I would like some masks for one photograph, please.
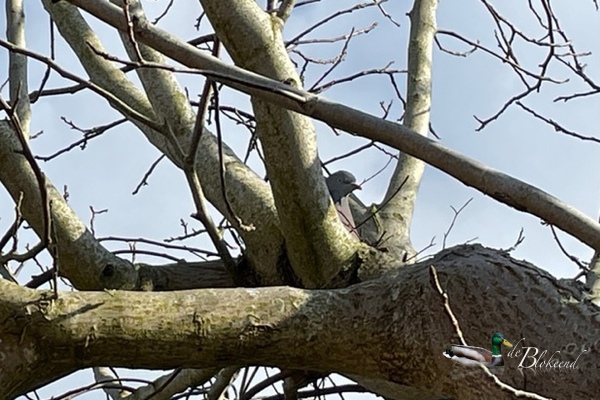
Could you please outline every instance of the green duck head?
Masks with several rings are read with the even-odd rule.
[[[511,343],[507,341],[502,333],[497,332],[493,334],[492,339],[492,355],[497,356],[501,355],[501,346],[504,345],[508,347],[512,347]]]

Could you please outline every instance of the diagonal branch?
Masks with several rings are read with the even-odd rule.
[[[99,39],[76,8],[66,2],[53,3],[49,0],[44,0],[44,4],[62,35],[81,62],[91,80],[101,87],[106,88],[131,107],[147,115],[157,114],[157,119],[164,121],[175,133],[182,147],[187,149],[194,127],[194,112],[189,106],[189,101],[170,72],[144,68],[136,71],[144,87],[144,92],[135,86],[113,63],[95,54],[93,50],[104,51]],[[275,268],[283,241],[276,212],[268,185],[241,161],[228,146],[223,145],[223,157],[226,168],[225,176],[227,196],[236,215],[257,229],[239,232],[247,246],[247,255],[252,267],[256,268],[264,284],[277,284],[281,282],[279,275]],[[228,215],[225,201],[222,194],[218,145],[215,135],[205,130],[201,136],[196,159],[196,167],[208,200],[222,215]],[[166,132],[159,132],[140,124],[135,124],[156,148],[168,157],[177,167],[182,168],[181,160],[173,150]],[[117,11],[117,23],[124,27],[123,43],[135,58],[135,52],[127,35],[127,22],[120,6],[111,5],[107,0],[98,4]],[[145,45],[137,30],[134,36],[145,62],[163,62],[163,56]],[[134,23],[144,15],[136,2],[136,9],[131,16]]]
[[[322,287],[351,262],[359,244],[353,240],[336,218],[336,214],[325,184],[318,155],[315,127],[309,118],[253,97],[252,102],[257,125],[256,131],[264,153],[266,167],[282,232],[285,238],[285,249],[294,274],[305,287]],[[253,2],[234,0],[211,1],[201,0],[204,10],[235,63],[258,74],[280,81],[301,82],[287,52],[282,37],[282,23],[277,17],[264,12]],[[247,34],[239,35],[240,28]],[[144,23],[140,22],[140,28],[145,27]]]
[[[248,94],[313,117],[339,129],[386,144],[422,160],[454,177],[466,185],[471,186],[497,200],[516,209],[532,214],[572,235],[593,248],[600,249],[600,224],[578,210],[540,189],[482,164],[442,145],[419,135],[407,127],[391,122],[325,99],[223,63],[172,37],[164,34],[160,29],[149,25],[139,26],[138,39],[188,67],[210,70],[207,74],[219,81]],[[118,29],[124,29],[118,10],[103,2],[87,2],[80,0],[69,1]]]

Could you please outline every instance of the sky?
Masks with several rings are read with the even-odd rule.
[[[598,144],[565,136],[514,106],[480,132],[475,117],[486,118],[497,112],[507,100],[522,90],[522,85],[512,69],[478,50],[467,57],[454,57],[435,49],[433,59],[433,84],[432,125],[444,145],[482,163],[543,189],[593,218],[598,218],[599,170]],[[194,208],[183,174],[166,160],[160,163],[146,185],[135,197],[131,194],[159,153],[131,124],[125,124],[90,142],[85,150],[75,149],[50,162],[41,162],[41,167],[56,187],[68,186],[70,204],[83,221],[90,221],[90,208],[109,211],[96,217],[94,225],[97,236],[143,237],[160,240],[182,234],[181,218],[197,229],[199,225],[188,217]],[[574,277],[579,269],[561,253],[548,228],[537,218],[505,206],[432,167],[426,167],[411,229],[413,244],[419,250],[431,246],[423,254],[433,254],[441,249],[443,238],[457,210],[471,199],[445,241],[447,247],[469,241],[495,248],[509,248],[514,245],[522,228],[525,239],[511,256],[531,262],[559,277]],[[330,77],[338,79],[365,69],[381,68],[391,61],[395,69],[405,69],[409,2],[391,1],[384,8],[400,24],[399,28],[373,7],[343,16],[309,34],[308,38],[333,37],[377,23],[371,34],[358,36],[350,42],[345,60]],[[33,106],[32,133],[43,131],[31,144],[34,154],[47,156],[82,137],[63,122],[62,117],[85,129],[120,118],[104,101],[91,93],[82,93],[42,99]],[[548,71],[553,78],[570,80],[562,85],[549,84],[522,102],[574,131],[593,137],[597,131],[599,96],[564,102],[554,102],[555,97],[588,89],[564,67],[554,62]],[[589,76],[600,80],[597,55],[598,15],[591,1],[554,3],[556,14],[579,52],[593,52],[586,60]],[[437,15],[439,29],[452,30],[495,50],[494,25],[481,0],[455,2],[441,1]],[[337,86],[322,94],[328,98],[379,116],[383,113],[379,102],[392,103],[389,119],[399,119],[402,109],[386,77],[373,75]],[[200,9],[197,2],[178,3],[158,25],[185,40],[211,31],[205,20],[199,33],[193,28]],[[337,9],[357,3],[324,1],[295,10],[285,28],[285,38],[290,38]],[[48,19],[39,2],[26,2],[28,48],[48,55]],[[321,159],[328,160],[368,142],[364,139],[334,133],[323,123],[316,123]],[[379,151],[371,150],[331,165],[331,169],[349,169],[361,181],[370,178],[388,162]],[[538,37],[542,34],[524,2],[493,4],[523,32]],[[365,184],[358,196],[365,204],[380,203],[394,166],[390,166]],[[243,157],[249,133],[244,129],[229,123],[224,131],[225,140]],[[87,15],[110,53],[124,56],[117,34]],[[520,41],[514,47],[521,64],[534,69],[544,57],[540,50]],[[569,252],[585,262],[591,257],[592,249],[560,231],[559,238]],[[335,58],[343,43],[306,45],[302,51],[315,58]],[[13,205],[4,188],[0,187],[0,233],[5,231],[14,217]],[[57,39],[57,59],[60,65],[75,73],[84,74],[65,43]],[[221,101],[249,111],[249,98],[226,88]],[[179,76],[179,82],[195,97],[204,83],[199,77]],[[167,4],[165,0],[142,2],[151,20],[160,14]],[[30,61],[30,91],[38,87],[44,67]],[[469,50],[467,46],[449,37],[439,37],[446,48],[457,51]],[[7,79],[7,52],[0,49],[0,81]],[[306,87],[329,66],[321,66],[307,73]],[[212,248],[205,237],[186,242],[195,247]],[[53,73],[48,88],[70,85]],[[31,265],[20,273],[23,281],[38,271]],[[108,242],[106,246],[114,250],[128,248],[123,242]],[[262,176],[264,171],[253,155],[252,166]],[[25,232],[21,242],[34,244],[36,240]],[[395,76],[400,88],[404,90],[404,75]],[[140,256],[136,259],[160,263],[165,261]],[[55,387],[43,392],[47,396],[57,393]],[[5,32],[5,19],[0,19],[0,31]],[[77,386],[77,379],[62,387]]]

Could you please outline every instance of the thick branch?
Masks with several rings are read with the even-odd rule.
[[[65,2],[53,3],[49,0],[45,0],[44,5],[54,20],[62,36],[77,56],[93,82],[108,90],[132,108],[145,115],[158,115],[162,116],[183,148],[187,148],[192,135],[194,124],[194,115],[185,96],[169,72],[143,69],[138,73],[147,93],[142,92],[128,79],[126,75],[109,61],[96,54],[93,49],[100,51],[104,50],[101,41],[85,21],[76,8]],[[281,284],[280,278],[274,267],[280,255],[283,239],[279,230],[277,216],[271,193],[267,184],[244,164],[227,145],[223,147],[227,196],[236,215],[249,225],[253,225],[256,229],[239,232],[247,246],[249,260],[262,268],[259,272],[264,284]],[[228,216],[227,208],[223,199],[219,174],[218,147],[216,137],[205,129],[201,139],[196,159],[196,166],[208,199],[223,215]],[[135,123],[141,132],[179,168],[183,163],[168,138],[167,132],[158,132],[140,123]],[[126,20],[120,7],[116,7],[107,2],[102,2],[105,7],[116,10],[119,14],[118,22],[127,33]],[[142,54],[148,60],[162,60],[161,56],[142,46]]]
[[[409,15],[411,23],[408,57],[407,90],[405,112],[403,124],[408,128],[421,135],[426,137],[429,131],[431,100],[432,56],[433,42],[436,29],[435,16],[438,0],[416,0]],[[394,250],[401,256],[403,251],[408,251],[414,254],[414,250],[411,245],[409,232],[419,187],[426,164],[421,160],[405,153],[400,152],[397,165],[391,179],[384,201],[390,200],[379,213],[384,225],[384,229],[389,237],[386,242],[387,246]]]
[[[31,117],[30,101],[28,94],[28,83],[27,56],[11,52],[9,55],[9,63],[8,67],[10,100],[13,106],[16,110],[16,114],[27,138],[29,137],[29,128]],[[7,0],[5,3],[7,40],[17,46],[25,48],[25,16],[23,8],[24,0]]]
[[[266,167],[285,240],[287,254],[296,275],[308,287],[323,287],[355,253],[357,243],[352,241],[348,233],[338,221],[336,211],[329,199],[317,151],[317,143],[314,125],[310,119],[268,102],[253,97],[252,102],[257,124],[257,131],[265,157]],[[282,38],[283,22],[277,15],[263,12],[255,2],[235,0],[209,1],[201,0],[202,5],[218,35],[236,64],[246,69],[279,81],[302,82],[289,57]]]
[[[463,399],[512,398],[478,370],[467,371],[441,356],[444,348],[455,341],[455,329],[446,312],[442,298],[430,280],[430,265],[434,263],[441,283],[468,342],[477,345],[488,343],[491,332],[501,330],[512,342],[524,338],[528,346],[557,351],[561,361],[577,361],[578,369],[560,374],[525,371],[527,390],[558,398],[593,398],[600,389],[597,373],[600,363],[598,307],[582,301],[582,293],[528,264],[510,259],[505,254],[475,246],[446,250],[430,262],[400,269],[379,279],[345,289],[312,291],[281,287],[254,289],[228,289],[154,293],[122,291],[61,293],[57,301],[44,300],[47,293],[31,291],[5,281],[0,281],[0,331],[3,339],[0,350],[5,356],[0,372],[0,396],[10,398],[79,368],[102,365],[142,368],[206,368],[253,364],[349,374],[388,381],[410,387],[415,398],[437,395]],[[505,356],[506,368],[500,379],[518,388],[524,387],[524,379],[517,367],[521,359]]]
[[[135,271],[131,263],[117,257],[101,246],[46,177],[46,187],[51,207],[53,225],[56,233],[60,267],[60,273],[68,278],[79,289],[98,289],[107,287],[134,288],[137,282]],[[40,238],[44,237],[43,204],[42,206],[39,184],[30,165],[21,153],[21,147],[14,132],[6,121],[1,121],[0,126],[0,180],[16,202],[22,195],[21,212]]]

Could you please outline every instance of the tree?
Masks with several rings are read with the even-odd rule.
[[[519,102],[548,82],[559,83],[548,72],[550,62],[563,66],[588,85],[588,92],[571,94],[567,100],[598,94],[598,87],[584,69],[580,55],[562,31],[549,1],[530,8],[548,34],[535,41],[521,32],[487,2],[482,2],[498,24],[500,53],[452,32],[436,29],[436,0],[415,0],[410,13],[405,109],[402,124],[371,115],[314,94],[328,85],[316,83],[309,93],[288,50],[300,44],[301,36],[284,41],[283,26],[298,6],[310,7],[310,2],[267,2],[266,11],[250,0],[199,1],[215,33],[185,43],[149,22],[138,2],[42,1],[47,13],[90,79],[82,79],[53,60],[25,48],[21,1],[7,1],[7,39],[0,42],[9,52],[9,100],[1,103],[7,117],[0,125],[0,180],[14,201],[17,217],[0,244],[3,250],[0,301],[1,337],[0,395],[11,399],[82,368],[93,367],[100,382],[111,374],[101,366],[178,370],[131,394],[129,398],[167,397],[218,375],[227,382],[239,367],[257,365],[281,368],[291,399],[303,381],[335,371],[350,377],[369,390],[393,398],[510,398],[517,395],[591,399],[598,390],[599,344],[597,266],[586,267],[587,285],[555,278],[538,267],[510,258],[506,253],[474,245],[451,248],[417,264],[409,232],[425,162],[506,205],[536,216],[595,249],[600,249],[600,226],[590,217],[536,187],[485,166],[427,138],[430,128],[433,42],[449,35],[508,63],[527,88],[481,126],[489,124],[509,106],[517,107],[565,132],[566,128]],[[26,60],[34,59],[78,85],[59,92],[91,91],[108,102],[127,121],[184,174],[194,201],[194,218],[201,222],[219,257],[203,262],[177,261],[161,265],[129,261],[110,251],[73,211],[66,198],[43,173],[30,148],[31,104],[54,91],[41,89],[30,94]],[[328,194],[317,149],[314,119],[335,129],[368,139],[372,146],[387,146],[400,151],[384,200],[373,208],[353,201],[362,242],[355,240],[340,221]],[[525,344],[543,349],[562,349],[561,361],[578,364],[569,374],[536,373],[517,368],[518,360],[510,360],[500,381],[484,368],[466,371],[440,357],[445,346],[464,332],[469,342],[485,343],[501,318],[506,336],[535,338]],[[263,180],[225,143],[219,116],[228,113],[250,129],[268,181]],[[51,256],[55,266],[21,287],[8,264],[33,258],[43,250]],[[107,51],[90,25],[91,18],[117,30],[129,60]],[[196,112],[175,78],[177,72],[207,77]],[[515,37],[547,52],[536,72],[518,63]],[[223,86],[251,95],[252,115],[224,106],[219,102]],[[33,228],[41,243],[22,255],[13,245],[23,221]],[[57,275],[67,280],[77,291],[58,291]],[[214,224],[207,202],[227,221]],[[234,255],[225,238],[234,238],[242,251]],[[233,63],[217,59],[222,44]],[[396,71],[386,68],[378,72],[395,80]],[[49,281],[54,291],[34,290]],[[352,30],[344,39],[346,44],[360,32]],[[391,20],[380,3],[370,3]],[[137,72],[140,88],[127,73]],[[206,127],[207,117],[214,123],[214,132]],[[167,65],[166,56],[183,67]],[[105,391],[116,398],[115,389],[107,386]]]

